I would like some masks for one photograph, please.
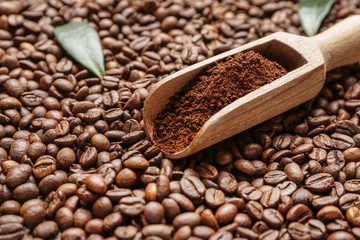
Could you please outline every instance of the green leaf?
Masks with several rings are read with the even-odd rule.
[[[89,25],[85,23],[79,22],[74,22],[59,26],[54,28],[54,34],[57,40],[65,51],[80,64],[89,70],[97,76],[100,77],[105,74],[104,60],[104,56],[102,50],[100,39],[96,30]]]
[[[311,36],[315,35],[318,31],[321,24],[324,19],[329,12],[335,0],[304,0],[300,3],[299,7],[298,12],[300,19],[301,24],[307,36]]]

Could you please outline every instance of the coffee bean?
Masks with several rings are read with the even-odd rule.
[[[254,200],[252,201],[256,201],[260,199],[262,195],[262,192],[258,190],[254,187],[250,186],[251,187],[247,187],[242,190],[241,195],[245,200],[249,201]]]
[[[133,169],[147,169],[145,168],[149,167],[149,163],[145,158],[138,156],[133,156],[135,157],[131,157],[125,160],[124,165],[125,167]]]
[[[133,185],[136,181],[137,177],[135,172],[133,170],[126,168],[124,168],[117,174],[116,179],[116,183],[118,187],[129,187]]]
[[[237,208],[234,204],[228,203],[225,204],[218,208],[215,214],[215,217],[217,221],[220,225],[223,225],[231,222],[235,216],[237,212],[238,209]]]
[[[310,205],[315,199],[313,199],[313,195],[310,191],[306,189],[300,188],[301,189],[297,189],[291,196],[292,199],[294,204],[301,203],[306,205]]]
[[[272,185],[274,186],[287,180],[287,176],[286,173],[278,170],[274,170],[269,172],[264,175],[264,182],[267,184]]]
[[[254,175],[256,173],[256,169],[254,165],[249,161],[244,159],[241,159],[234,162],[234,164],[235,168],[241,172],[242,172],[249,175]]]
[[[344,183],[344,187],[347,192],[358,193],[360,193],[360,188],[359,190],[360,182],[358,179],[354,179],[352,180],[347,181]]]
[[[147,203],[144,208],[144,214],[146,219],[148,223],[153,224],[161,223],[161,222],[164,217],[164,210],[163,206],[159,203],[154,201]]]
[[[281,196],[288,196],[292,194],[296,191],[297,187],[297,185],[293,182],[289,181],[285,181],[281,183],[275,186],[280,189],[281,193]]]
[[[346,217],[347,221],[353,225],[354,226],[359,226],[360,222],[358,221],[360,220],[359,217],[359,208],[354,206],[355,207],[349,207],[351,208],[347,209],[346,213]]]
[[[20,205],[17,201],[13,200],[8,200],[4,202],[3,202],[0,207],[0,212],[3,214],[15,214],[15,215],[19,213],[21,205],[20,207]]]
[[[324,192],[330,189],[332,184],[334,183],[334,179],[330,174],[326,173],[319,173],[314,175],[313,175],[306,179],[304,183],[305,183],[305,185],[310,191],[315,192]]]
[[[246,204],[246,208],[247,212],[251,218],[255,219],[260,220],[262,219],[263,211],[263,206],[259,203],[255,201],[250,201]]]
[[[84,184],[85,184],[87,188],[95,193],[100,194],[100,195],[105,193],[107,189],[107,187],[106,183],[104,179],[101,175],[97,174],[91,174],[84,180]]]
[[[317,218],[323,222],[331,221],[337,219],[342,219],[343,217],[342,213],[341,212],[337,207],[333,206],[326,206],[324,207],[318,211],[317,216]]]
[[[120,204],[119,207],[122,213],[129,216],[137,216],[142,213],[145,203],[143,199],[136,197],[125,197],[121,199],[119,203]]]
[[[92,212],[90,210],[83,208],[78,208],[74,213],[73,218],[74,216],[74,226],[77,227],[84,228],[88,221],[89,222],[92,218]]]
[[[56,166],[55,159],[52,157],[48,155],[44,155],[40,157],[39,157],[33,166],[33,174],[37,179],[41,179],[55,172],[56,170]]]
[[[294,223],[290,223],[288,227],[288,233],[290,234],[291,238],[295,239],[299,239],[310,240],[311,238],[310,232],[309,230],[304,224],[296,222],[292,222]]]
[[[57,235],[58,231],[58,227],[56,223],[53,221],[45,221],[36,226],[36,227],[34,230],[34,236],[46,239],[53,238]]]
[[[176,216],[173,221],[173,226],[177,229],[178,229],[183,226],[187,225],[191,227],[194,227],[200,225],[201,219],[200,215],[192,212],[185,212],[187,213],[182,213]]]
[[[328,135],[321,133],[313,138],[314,144],[317,147],[323,149],[330,150],[334,145],[331,139]]]
[[[240,227],[239,226],[236,230],[238,234],[239,233],[240,236],[246,238],[244,239],[249,239],[253,240],[258,239],[258,234],[251,230],[246,228]]]
[[[272,228],[280,228],[284,221],[284,219],[282,215],[278,210],[270,208],[266,209],[265,208],[263,212],[262,219]]]
[[[197,165],[196,169],[197,171],[201,177],[206,179],[215,180],[218,176],[218,172],[216,168],[213,165],[203,162],[198,165]]]
[[[259,239],[262,240],[278,239],[279,235],[279,231],[271,229],[268,230],[264,232],[259,235]]]
[[[39,193],[39,190],[35,183],[25,183],[16,187],[13,191],[13,197],[16,201],[23,202],[38,197]]]
[[[98,152],[95,147],[88,147],[80,157],[79,162],[83,167],[89,167],[94,164],[97,159],[97,156]]]
[[[10,169],[10,170],[6,175],[5,181],[7,185],[11,188],[14,188],[23,183],[27,180],[30,175],[32,170],[30,166],[26,164],[21,164],[17,166],[14,166],[16,167]]]
[[[113,230],[122,223],[123,219],[121,213],[117,212],[116,213],[112,213],[108,215],[104,218],[103,225],[103,229],[108,232]]]
[[[73,227],[74,216],[73,218],[73,213],[70,209],[66,207],[61,207],[56,213],[56,214],[55,218],[58,225],[61,230],[63,230],[71,227],[72,225]]]
[[[24,218],[24,225],[29,228],[31,229],[33,228],[45,219],[45,205],[43,201],[39,199],[33,199],[26,201],[21,207],[20,211],[20,215]]]
[[[210,188],[206,190],[205,195],[205,200],[207,205],[212,208],[216,208],[224,204],[225,200],[225,196],[224,193],[220,190],[212,188]]]
[[[84,239],[86,238],[86,234],[84,230],[80,228],[74,227],[67,229],[61,233],[61,238],[64,239],[72,239],[70,238]]]
[[[347,211],[350,207],[357,206],[355,207],[360,207],[360,195],[358,194],[351,193],[347,193],[345,194],[339,198],[339,203],[340,209],[343,211]]]
[[[113,206],[111,200],[107,197],[103,196],[99,198],[93,203],[92,209],[93,215],[96,217],[103,218],[110,214],[112,212]]]
[[[265,207],[276,207],[278,204],[280,200],[281,191],[277,188],[273,188],[269,190],[264,192],[260,200],[260,203]]]
[[[195,209],[195,207],[193,203],[190,199],[183,195],[179,193],[173,193],[169,194],[169,196],[171,199],[175,200],[179,207],[185,211],[194,211]]]
[[[328,238],[330,240],[337,240],[344,239],[355,240],[356,238],[350,233],[343,231],[337,231],[339,232],[335,232],[329,235]]]
[[[168,177],[164,175],[159,175],[159,176],[156,182],[157,190],[157,196],[158,201],[160,201],[165,198],[165,197],[169,195],[170,191],[170,181]]]
[[[337,150],[332,150],[334,151],[330,151],[327,156],[327,161],[328,165],[336,165],[340,167],[341,168],[345,166],[345,160],[344,156],[342,152]]]
[[[297,184],[298,186],[303,180],[303,174],[300,167],[297,163],[290,163],[285,166],[284,171],[286,174],[289,180]]]
[[[339,199],[338,197],[328,196],[322,196],[324,197],[319,197],[312,200],[312,206],[317,210],[323,207],[331,205],[335,206],[339,203]]]
[[[322,239],[326,233],[327,230],[326,229],[325,224],[320,221],[315,219],[311,219],[306,223],[306,227],[310,230],[311,239]]]
[[[189,197],[191,199],[198,199],[202,197],[204,195],[205,191],[205,187],[203,183],[198,178],[193,176],[188,176],[190,177],[184,177],[180,180],[180,184],[181,188],[185,195]]]
[[[286,215],[286,220],[291,221],[297,221],[301,223],[305,223],[308,220],[312,218],[313,218],[313,213],[306,205],[302,204],[297,204],[290,208]]]

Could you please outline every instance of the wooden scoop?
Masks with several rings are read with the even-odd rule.
[[[214,62],[243,51],[254,50],[269,59],[277,62],[289,71],[286,75],[240,98],[222,109],[207,120],[190,144],[180,152],[172,153],[164,152],[165,156],[172,159],[183,158],[243,131],[305,102],[315,97],[321,89],[324,83],[326,72],[338,67],[360,61],[360,15],[354,15],[336,24],[327,30],[313,37],[305,37],[282,32],[276,33],[223,53],[183,69],[167,77],[152,87],[144,105],[144,123],[148,138],[153,139],[154,125],[153,121],[164,108],[171,96],[178,92],[204,68]]]

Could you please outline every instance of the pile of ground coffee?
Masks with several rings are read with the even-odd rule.
[[[169,102],[163,112],[158,115],[154,122],[155,126],[154,131],[154,142],[163,150],[171,153],[180,151],[190,144],[203,124],[213,115],[220,110],[237,99],[278,78],[288,73],[282,66],[275,62],[269,60],[254,51],[247,52],[242,52],[210,65],[206,68],[192,81],[185,86],[183,90],[171,97]]]

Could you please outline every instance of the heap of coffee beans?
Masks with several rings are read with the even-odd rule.
[[[277,31],[303,34],[297,13],[298,1],[256,0],[196,1],[174,0],[95,0],[22,0],[20,1],[0,1],[0,239],[88,239],[127,240],[208,239],[213,240],[268,239],[360,239],[360,123],[360,67],[356,65],[337,69],[328,74],[327,84],[315,100],[274,118],[260,125],[185,159],[169,160],[146,138],[142,116],[143,104],[152,85],[177,70],[227,50]],[[94,76],[74,62],[61,48],[54,38],[53,28],[71,21],[88,22],[98,31],[104,51],[107,75],[101,79]],[[321,30],[349,15],[359,13],[360,2],[356,0],[338,0],[334,5]]]

